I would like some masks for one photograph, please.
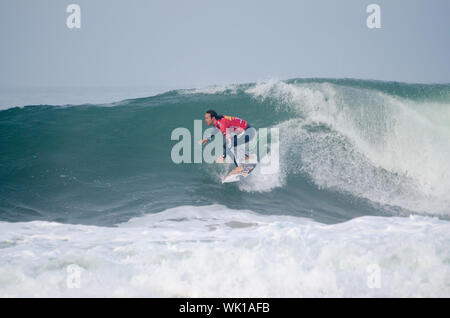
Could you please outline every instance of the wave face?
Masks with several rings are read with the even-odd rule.
[[[265,214],[284,214],[311,218],[324,223],[335,223],[366,215],[398,216],[414,213],[449,218],[450,211],[450,85],[426,85],[354,80],[299,79],[295,80],[207,87],[202,89],[177,90],[146,98],[131,99],[111,104],[98,105],[58,106],[44,105],[9,108],[0,112],[0,141],[2,145],[0,156],[0,219],[6,221],[21,221],[38,220],[101,225],[113,225],[143,214],[158,212],[175,206],[221,204],[235,209],[246,208]],[[246,119],[256,128],[279,128],[280,171],[268,178],[257,171],[242,183],[223,186],[219,178],[231,167],[212,164],[174,164],[171,159],[171,149],[178,141],[171,140],[171,132],[178,127],[186,127],[193,133],[195,119],[203,119],[204,113],[209,108]]]

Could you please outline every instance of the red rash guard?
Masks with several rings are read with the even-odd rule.
[[[246,121],[237,117],[229,116],[224,115],[222,119],[216,121],[216,126],[221,132],[225,137],[226,141],[232,137],[231,133],[234,132],[235,134],[239,134],[247,128],[248,124]]]

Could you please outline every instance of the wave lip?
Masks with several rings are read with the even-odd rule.
[[[327,82],[290,83],[279,81],[269,81],[249,88],[245,91],[260,102],[269,101],[273,103],[278,113],[291,113],[290,119],[279,123],[275,126],[282,130],[282,137],[283,158],[287,173],[306,173],[317,186],[334,189],[368,199],[379,204],[397,206],[408,210],[428,214],[450,216],[450,143],[450,102],[420,101],[403,98],[375,90],[371,87],[364,88],[361,82],[358,87],[338,85]]]

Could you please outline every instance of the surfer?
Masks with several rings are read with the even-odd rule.
[[[248,124],[248,122],[240,118],[232,116],[223,115],[219,115],[213,110],[208,110],[205,114],[205,120],[207,125],[217,127],[225,137],[223,147],[223,155],[216,160],[217,163],[222,163],[226,157],[227,151],[232,157],[237,168],[233,171],[237,173],[243,171],[243,166],[239,164],[236,154],[231,149],[243,144],[248,144],[254,139],[256,130]],[[201,143],[204,144],[214,139],[214,134],[205,139],[201,140]],[[249,159],[249,147],[245,147],[245,161]]]

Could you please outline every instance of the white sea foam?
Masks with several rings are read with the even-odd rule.
[[[398,296],[403,297],[450,297],[450,223],[436,218],[421,216],[401,217],[360,217],[344,223],[328,225],[290,216],[263,216],[248,210],[232,210],[220,205],[200,206],[183,206],[133,219],[116,227],[102,227],[41,222],[15,223],[0,222],[0,297],[36,297],[120,296],[169,297],[358,297]]]

